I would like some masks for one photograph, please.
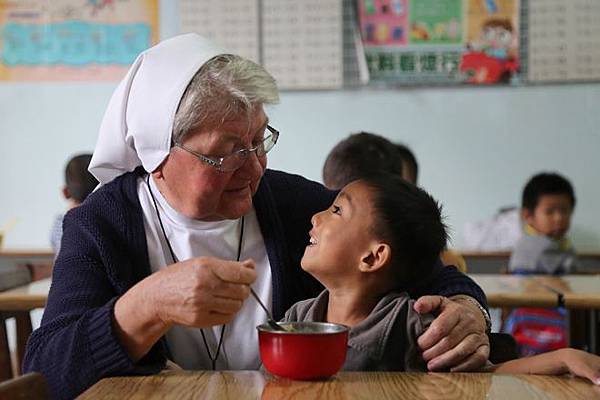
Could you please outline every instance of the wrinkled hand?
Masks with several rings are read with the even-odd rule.
[[[194,327],[205,327],[228,323],[241,308],[244,301],[250,293],[250,285],[256,280],[255,263],[251,260],[246,260],[242,262],[228,261],[210,257],[199,257],[174,264],[150,276],[154,283],[150,299],[159,318],[167,325],[177,324]]]
[[[600,385],[600,357],[596,355],[579,350],[573,349],[563,349],[558,351],[564,353],[560,356],[571,374],[589,379],[594,385]]]
[[[425,333],[418,338],[418,343],[429,370],[436,371],[449,369],[453,371],[470,371],[478,369],[485,364],[489,356],[490,347],[487,335],[485,321],[479,309],[468,301],[464,300],[453,300],[440,296],[423,296],[414,303],[414,310],[420,313],[433,313],[437,316]]]

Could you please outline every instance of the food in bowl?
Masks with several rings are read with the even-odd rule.
[[[260,356],[265,367],[271,374],[282,377],[301,380],[323,379],[333,375],[343,366],[346,356],[349,327],[340,324],[316,322],[283,322],[279,323],[285,330],[276,330],[267,324],[258,326]]]

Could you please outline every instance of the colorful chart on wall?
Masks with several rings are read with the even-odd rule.
[[[514,79],[519,70],[519,0],[357,0],[361,34],[371,82],[428,83],[472,83],[477,84],[506,83]]]
[[[117,80],[121,78],[139,53],[158,41],[158,0],[24,0],[16,1],[0,0],[0,80],[9,81],[28,81]]]

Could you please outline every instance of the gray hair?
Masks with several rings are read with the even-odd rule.
[[[174,119],[172,142],[181,142],[188,133],[201,127],[212,127],[229,119],[241,116],[246,116],[250,123],[250,117],[256,109],[264,104],[273,104],[279,101],[278,90],[274,78],[260,65],[236,55],[224,54],[212,58],[202,66],[191,80],[182,97]]]

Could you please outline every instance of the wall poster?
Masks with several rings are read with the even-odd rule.
[[[410,83],[467,83],[482,84],[510,82],[519,69],[519,0],[357,0],[361,34],[371,81]]]
[[[0,81],[58,81],[89,80],[100,81],[120,79],[139,53],[158,41],[158,0],[22,0],[18,1],[0,0]]]

